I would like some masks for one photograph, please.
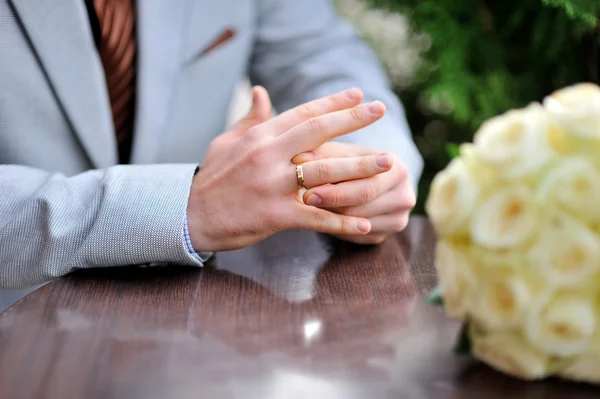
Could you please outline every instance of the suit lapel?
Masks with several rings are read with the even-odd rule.
[[[168,119],[172,95],[176,85],[176,80],[181,68],[182,52],[181,44],[188,28],[189,17],[188,12],[191,0],[166,1],[162,0],[137,0],[138,64],[137,102],[136,107],[136,121],[132,159],[133,163],[139,164],[155,162],[162,132],[164,132]]]
[[[16,11],[50,82],[54,91],[83,147],[94,166],[101,168],[115,164],[117,160],[116,142],[103,69],[96,50],[83,0],[58,0],[50,1],[28,0],[11,0]]]

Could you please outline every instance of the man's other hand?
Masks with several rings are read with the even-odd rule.
[[[389,170],[383,173],[364,178],[346,180],[337,184],[314,187],[306,191],[303,196],[304,201],[307,205],[311,205],[344,215],[368,218],[371,224],[371,232],[365,235],[334,234],[339,238],[359,244],[375,244],[380,243],[392,234],[401,231],[407,226],[410,212],[415,206],[416,197],[408,176],[407,169],[401,160],[358,145],[334,142],[329,142],[312,151],[299,154],[291,160],[296,164],[303,164],[317,160],[334,163],[336,159],[347,157],[351,159],[358,157],[371,155],[378,156],[377,161],[380,165],[389,165]],[[332,169],[325,164],[320,165],[325,170]],[[331,195],[334,190],[339,195]]]

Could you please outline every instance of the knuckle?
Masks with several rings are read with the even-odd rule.
[[[404,180],[408,179],[408,169],[403,163],[397,162],[396,162],[394,166],[395,172],[398,178],[398,180],[404,181]]]
[[[264,146],[263,146],[257,145],[259,146],[253,146],[248,152],[248,156],[251,163],[254,163],[261,162],[264,157],[265,153],[265,149]]]
[[[268,144],[264,143],[259,144],[254,146],[249,150],[247,155],[248,161],[251,165],[263,165],[264,163],[268,163],[271,158],[272,150]]]
[[[263,129],[258,125],[256,125],[249,128],[244,135],[245,136],[244,138],[249,140],[256,141],[262,138],[264,135]]]
[[[282,171],[278,168],[273,168],[269,162],[268,168],[260,179],[257,179],[257,184],[261,186],[265,192],[275,193],[280,192],[279,190],[282,186],[289,178],[289,174],[285,173],[287,170]]]
[[[357,123],[361,123],[363,119],[362,114],[356,107],[351,109],[350,110],[350,115],[353,121]]]
[[[221,145],[221,143],[227,140],[228,134],[224,133],[224,134],[219,135],[212,140],[211,144]]]
[[[331,109],[335,109],[339,102],[339,96],[335,94],[334,94],[326,97],[326,106]]]
[[[390,207],[391,212],[399,213],[410,212],[416,205],[417,201],[415,193],[412,189],[406,189],[405,191],[399,192],[397,196],[393,200]]]
[[[213,140],[210,144],[208,149],[207,152],[215,151],[216,149],[220,149],[225,146],[226,142],[223,138],[222,136],[219,136]]]
[[[265,198],[269,193],[268,185],[266,184],[258,184],[255,182],[250,182],[249,185],[249,190],[252,195],[254,195]],[[265,181],[270,181],[271,179],[266,177]]]
[[[410,189],[409,192],[407,200],[407,206],[409,209],[413,209],[416,205],[417,201],[416,195],[414,191],[415,190]]]
[[[372,201],[376,196],[377,192],[376,188],[372,185],[368,185],[359,192],[359,199],[362,203],[366,203]]]
[[[401,185],[394,190],[394,194],[396,194],[393,199],[393,211],[398,212],[403,212],[412,210],[417,204],[417,199],[416,194],[414,190],[411,186],[405,185]]]
[[[327,220],[326,216],[322,214],[319,214],[314,216],[313,223],[314,229],[317,231],[325,231],[325,229],[327,225]]]
[[[357,168],[358,166],[358,172],[363,176],[369,175],[368,174],[370,170],[370,163],[371,159],[366,157],[361,157],[358,163]]]
[[[352,218],[348,217],[342,217],[341,216],[339,225],[340,227],[340,232],[343,234],[348,234],[354,232],[354,225],[352,221]]]
[[[393,231],[396,232],[400,232],[404,230],[408,224],[408,213],[406,213],[396,218],[395,219],[393,225]]]
[[[307,121],[307,125],[310,132],[314,134],[315,133],[320,133],[322,128],[322,125],[321,121],[317,118],[312,118]]]
[[[331,194],[331,206],[335,208],[343,206],[346,203],[347,199],[347,195],[339,192],[338,192]]]
[[[330,161],[325,160],[319,163],[319,167],[317,169],[317,177],[321,182],[324,181],[329,181],[332,175],[332,171],[333,167]]]
[[[300,117],[305,118],[311,118],[314,113],[313,108],[313,106],[309,103],[304,103],[296,108],[296,111]]]

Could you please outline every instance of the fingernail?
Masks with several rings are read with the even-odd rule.
[[[384,108],[383,103],[382,103],[379,101],[373,101],[375,102],[371,102],[368,106],[369,111],[373,114],[377,115],[381,115],[383,112]]]
[[[322,201],[321,197],[316,194],[311,194],[313,195],[310,195],[306,202],[306,204],[312,206],[316,206],[322,203]]]
[[[353,89],[349,89],[346,94],[347,94],[348,98],[352,99],[350,100],[355,100],[359,98],[361,93],[361,91],[360,90],[356,88],[351,88]]]
[[[383,154],[376,157],[376,164],[381,168],[388,168],[391,164],[391,158],[387,155]]]
[[[366,233],[370,231],[371,226],[369,221],[367,220],[360,220],[357,226],[358,230],[364,233]]]

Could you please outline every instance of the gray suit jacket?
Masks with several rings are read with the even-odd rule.
[[[0,287],[23,287],[39,284],[79,268],[166,263],[201,265],[185,251],[182,232],[192,175],[209,144],[225,127],[227,112],[236,83],[245,76],[267,88],[278,111],[353,86],[360,86],[368,98],[385,101],[389,114],[373,126],[341,139],[394,153],[408,163],[414,184],[418,179],[423,164],[411,139],[400,104],[391,91],[373,53],[346,23],[338,19],[327,0],[175,0],[139,0],[137,5],[139,58],[138,89],[132,165],[117,165],[117,152],[104,77],[83,0],[0,0]],[[226,30],[236,32],[230,40],[208,52],[204,51]]]

